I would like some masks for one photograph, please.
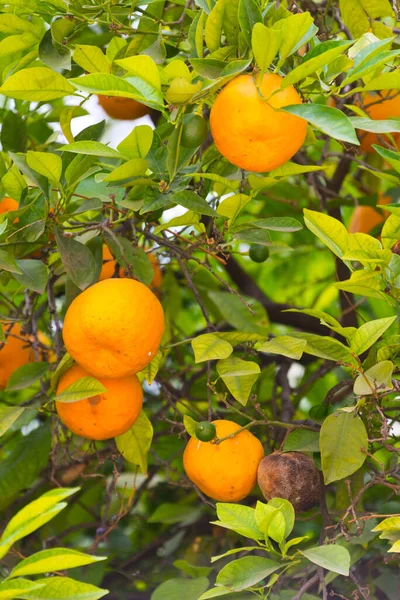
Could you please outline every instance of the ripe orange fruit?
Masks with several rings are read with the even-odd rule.
[[[100,95],[98,97],[99,103],[107,114],[109,116],[115,119],[126,120],[133,120],[144,116],[150,113],[151,109],[147,106],[140,103],[135,100],[129,98]]]
[[[116,261],[107,245],[103,245],[103,264],[99,279],[99,281],[111,278],[115,274]],[[154,277],[150,285],[150,288],[156,289],[161,287],[162,281],[162,272],[156,257],[151,253],[148,254],[149,259],[153,266]],[[119,272],[119,278],[125,278],[124,269],[120,267]]]
[[[64,322],[63,336],[66,348],[74,360],[94,376],[117,378],[137,373],[146,367],[154,357],[158,350],[164,330],[164,315],[162,307],[158,299],[148,287],[139,282],[129,278],[121,279],[112,278],[101,281],[90,287],[76,297],[68,308]]]
[[[304,142],[306,135],[307,124],[305,120],[279,110],[283,106],[303,103],[294,86],[280,90],[283,78],[276,74],[266,74],[262,77],[258,77],[259,91],[251,74],[245,74],[237,77],[229,82],[218,95],[212,107],[210,117],[211,132],[216,146],[220,153],[233,164],[243,169],[255,172],[264,172],[273,170],[284,164],[297,152]],[[261,98],[260,92],[265,98]]]
[[[10,329],[9,324],[3,323],[4,331],[6,336],[7,342],[3,344],[0,350],[0,389],[5,389],[10,375],[18,368],[30,362],[33,358],[28,336],[24,339],[18,339],[24,337],[21,332],[21,327],[19,323],[14,323]]]
[[[365,111],[372,120],[382,120],[400,117],[400,93],[395,90],[381,91],[379,95],[370,93],[363,98],[363,104]],[[389,142],[387,135],[359,131],[360,147],[363,152],[369,153],[374,151],[372,144],[384,145],[385,141]],[[396,143],[398,148],[400,144],[400,133],[393,133],[392,136]],[[382,101],[383,98],[390,98]]]
[[[56,407],[59,417],[69,430],[82,437],[95,440],[106,440],[125,433],[136,421],[142,408],[143,394],[140,383],[136,375],[132,375],[118,379],[98,378],[107,391],[96,396],[74,402],[64,402],[56,401]],[[61,394],[66,388],[79,379],[90,376],[88,372],[78,365],[73,365],[60,379],[57,389],[57,395]]]
[[[354,211],[349,226],[349,233],[364,233],[368,234],[371,230],[385,220],[385,216],[387,217],[389,213],[386,211],[382,214],[374,208],[370,206],[357,206]],[[379,204],[382,205],[391,203],[391,198],[383,195],[379,193]]]
[[[18,210],[19,206],[17,201],[11,198],[7,197],[3,197],[1,201],[0,202],[0,214],[6,213],[6,212]]]
[[[258,465],[264,455],[262,444],[256,437],[247,430],[243,430],[233,437],[218,444],[200,441],[195,438],[190,439],[185,449],[183,457],[184,468],[189,479],[206,495],[216,500],[226,502],[236,502],[241,500],[249,494],[256,483]],[[212,422],[216,429],[217,438],[222,438],[240,429],[240,425],[228,420],[217,420]]]

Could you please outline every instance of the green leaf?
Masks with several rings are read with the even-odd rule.
[[[210,575],[208,574],[212,571],[211,567],[204,567],[192,565],[187,562],[188,561],[182,560],[177,560],[172,564],[186,574],[193,578]]]
[[[347,249],[349,235],[345,227],[340,221],[322,213],[314,211],[308,209],[304,209],[304,218],[306,226],[335,254],[340,258],[343,256]]]
[[[99,381],[91,376],[87,376],[79,379],[70,385],[54,398],[57,402],[69,403],[78,401],[96,396],[107,392],[107,388]]]
[[[353,37],[356,38],[360,37],[365,32],[370,31],[370,19],[375,19],[392,15],[392,10],[388,0],[340,0],[340,13],[345,24],[349,29]]]
[[[285,543],[282,552],[283,557],[285,557],[287,553],[287,552],[291,547],[309,539],[309,536],[300,536],[302,537],[293,538]]]
[[[374,392],[381,393],[393,390],[393,386],[392,377],[394,366],[392,362],[387,360],[378,363],[358,376],[355,381],[353,390],[356,395],[364,396],[373,394]]]
[[[250,49],[252,45],[252,31],[254,26],[258,23],[262,23],[263,19],[259,5],[256,0],[240,0],[239,2],[238,15],[240,27],[243,34],[245,41]]]
[[[22,274],[22,272],[17,263],[14,257],[5,250],[0,249],[0,269],[13,273]]]
[[[71,238],[65,237],[61,234],[60,230],[56,229],[55,234],[57,245],[63,265],[67,273],[75,285],[83,291],[92,284],[96,275],[96,271],[94,257],[89,248],[82,244]]]
[[[325,569],[345,576],[349,576],[350,562],[350,555],[347,549],[338,544],[331,544],[312,548],[302,551],[300,550],[301,554],[313,563]]]
[[[25,594],[33,590],[37,590],[45,585],[38,582],[33,582],[29,580],[20,578],[13,581],[3,581],[0,585],[0,600],[11,600],[15,598],[25,598]]]
[[[284,537],[285,539],[289,536],[293,529],[295,521],[295,512],[292,504],[288,500],[276,497],[271,499],[268,503],[268,505],[278,509],[284,518],[285,524],[285,530]]]
[[[363,131],[374,132],[372,133],[382,134],[396,132],[400,132],[400,118],[396,118],[377,120],[367,118],[357,117],[349,117],[354,127]]]
[[[153,436],[153,428],[150,421],[143,410],[142,410],[137,420],[131,428],[125,433],[115,438],[118,450],[127,461],[133,464],[138,465],[142,473],[147,473],[147,457],[151,444]]]
[[[295,15],[291,15],[286,18],[281,19],[276,22],[273,27],[279,32],[282,40],[279,51],[280,57],[277,67],[279,69],[284,63],[287,57],[294,53],[314,35],[317,29],[313,22],[313,19],[309,12],[303,12]]]
[[[74,89],[67,79],[58,73],[46,67],[35,67],[21,70],[10,76],[3,84],[0,88],[0,94],[16,99],[27,100],[35,102],[41,102],[48,101],[74,94]]]
[[[208,587],[209,583],[208,579],[205,577],[201,577],[194,579],[190,579],[176,578],[165,581],[155,589],[151,596],[151,600],[176,600],[180,598],[187,600],[198,600],[199,598]]]
[[[390,517],[386,518],[380,523],[372,529],[372,532],[387,531],[396,531],[394,532],[400,531],[400,517]]]
[[[231,195],[224,199],[219,205],[216,212],[220,215],[229,218],[229,225],[232,225],[245,206],[251,201],[251,197],[241,193]]]
[[[281,42],[281,37],[280,32],[273,28],[268,28],[261,22],[256,22],[252,30],[251,46],[255,60],[259,68],[264,72],[268,71],[269,67],[274,59],[279,49]]]
[[[262,533],[259,529],[255,517],[255,510],[249,507],[237,504],[225,503],[217,503],[216,506],[217,515],[219,520],[212,523],[230,530],[232,530],[241,535],[254,540],[260,540],[264,537]]]
[[[142,55],[137,55],[115,61],[117,65],[128,71],[132,75],[145,81],[149,86],[155,90],[160,91],[161,89],[161,80],[158,68],[154,60],[150,56]]]
[[[28,504],[18,512],[8,523],[0,539],[0,559],[4,556],[15,542],[25,537],[39,528],[48,522],[58,514],[62,509],[66,507],[64,500],[79,490],[79,488],[57,488],[45,493],[35,500]],[[34,450],[27,443],[28,437],[25,443],[30,453]]]
[[[259,549],[259,546],[248,546],[246,547],[234,548],[220,555],[211,557],[210,563],[211,562],[212,563],[216,562],[216,561],[226,557],[226,556],[230,556],[236,553],[248,551],[255,550]]]
[[[349,348],[339,341],[332,337],[328,336],[320,336],[313,334],[303,333],[295,334],[294,334],[307,342],[304,352],[327,360],[332,360],[336,362],[341,362],[355,367],[358,366],[358,362],[354,357]]]
[[[45,585],[37,592],[33,591],[24,595],[25,600],[97,600],[107,595],[110,591],[101,589],[93,585],[74,580],[66,577],[51,577],[37,580],[36,582]]]
[[[322,468],[326,485],[335,481],[341,480],[357,471],[363,464],[367,456],[365,452],[368,448],[368,435],[364,424],[360,417],[352,412],[340,412],[327,417],[322,425],[320,433],[320,444]]]
[[[127,45],[127,41],[124,39],[117,36],[116,36],[111,39],[111,40],[108,45],[106,51],[106,55],[108,59],[110,62],[114,61],[114,60],[120,51]]]
[[[47,373],[49,369],[49,363],[45,362],[34,362],[22,366],[13,371],[7,382],[6,391],[17,390],[21,390],[27,388]]]
[[[208,600],[214,598],[223,596],[227,596],[227,599],[232,600],[232,595],[231,591],[227,588],[222,586],[218,586],[210,589],[201,595],[198,599],[199,600]],[[250,600],[247,597],[246,600]]]
[[[250,395],[252,387],[258,378],[260,373],[260,368],[258,364],[251,361],[247,361],[237,358],[228,358],[218,361],[216,367],[219,375],[234,398],[239,401],[242,405],[246,405]]]
[[[195,433],[195,430],[198,424],[198,421],[195,421],[193,418],[188,415],[184,415],[183,420],[185,429],[190,436],[193,437],[197,439],[197,437]]]
[[[285,534],[285,520],[282,514],[277,508],[258,501],[255,510],[255,515],[258,527],[263,533],[266,539],[270,538],[279,543],[283,542]]]
[[[397,540],[391,547],[388,551],[388,553],[397,552],[397,553],[400,552],[400,540]]]
[[[221,314],[221,318],[228,323],[235,329],[241,332],[241,336],[250,334],[259,335],[258,340],[265,339],[267,330],[267,317],[263,306],[252,301],[252,309],[256,314],[252,316],[238,297],[228,292],[216,291],[208,291],[208,296]],[[236,334],[231,332],[224,335],[217,335],[232,343],[230,338]],[[242,341],[256,341],[256,338],[252,338]],[[234,341],[234,344],[243,342]]]
[[[221,36],[224,20],[225,10],[229,0],[217,0],[213,8],[207,18],[205,25],[204,37],[208,50],[211,52],[217,51],[220,46]]]
[[[56,390],[58,382],[62,375],[72,367],[75,362],[69,354],[70,353],[65,353],[58,365],[52,377],[50,382],[51,388],[54,392]]]
[[[177,192],[170,198],[173,203],[178,204],[188,209],[201,214],[209,216],[217,216],[216,211],[210,207],[206,200],[197,194],[188,190],[185,191]]]
[[[28,139],[27,128],[26,122],[21,115],[18,114],[11,111],[7,111],[3,119],[1,133],[1,142],[3,151],[21,152],[25,152]]]
[[[344,52],[353,42],[338,40],[340,41],[330,41],[324,42],[314,47],[311,51],[307,53],[300,65],[292,70],[284,79],[282,85],[282,89],[292,85],[318,71],[329,64]]]
[[[389,317],[367,322],[360,326],[354,334],[349,337],[351,349],[355,354],[360,355],[373,345],[396,320],[396,316],[392,317]]]
[[[339,289],[364,296],[387,300],[385,296],[380,290],[379,273],[375,271],[371,272],[363,270],[352,272],[350,279],[336,283],[335,287]]]
[[[216,581],[217,585],[223,586],[236,592],[241,591],[254,586],[282,567],[280,563],[266,558],[255,556],[246,556],[233,561],[229,563],[218,573]]]
[[[16,280],[23,286],[40,294],[43,294],[46,288],[48,280],[48,270],[45,264],[38,260],[22,259],[24,260],[16,260],[20,273],[14,273],[13,275]]]
[[[382,90],[392,89],[396,90],[400,89],[400,74],[397,69],[396,71],[385,72],[381,74],[374,78],[365,85],[364,90],[373,90],[377,91]]]
[[[67,47],[58,42],[54,35],[54,30],[57,26],[57,21],[55,21],[53,25],[45,34],[40,42],[38,50],[38,57],[44,64],[55,71],[63,69],[71,70],[71,52]],[[71,22],[72,30],[74,27]]]
[[[392,248],[400,238],[400,216],[392,214],[386,220],[382,229],[381,237],[383,246],[386,248]]]
[[[161,93],[150,87],[139,78],[132,77],[124,79],[115,75],[107,74],[98,74],[94,73],[85,76],[69,80],[76,88],[86,92],[110,96],[130,98],[154,108],[159,109],[163,104]]]
[[[150,150],[153,140],[153,131],[151,127],[147,125],[140,125],[134,127],[130,134],[117,146],[119,152],[131,159],[138,158],[145,158]]]
[[[256,348],[258,351],[272,354],[278,354],[298,361],[302,356],[307,343],[305,340],[300,339],[285,335],[279,336],[265,342]]]
[[[270,172],[268,178],[261,178],[255,175],[251,175],[253,183],[256,179],[255,178],[261,179],[280,178],[286,178],[290,176],[295,175],[323,170],[324,170],[324,166],[312,165],[302,165],[288,161],[281,166],[274,170]]]
[[[188,505],[184,505],[173,503],[165,503],[158,506],[153,514],[149,517],[148,522],[151,523],[159,523],[170,524],[183,523],[190,524],[198,520],[201,513],[201,507],[200,509],[196,507]]]
[[[68,152],[79,154],[90,155],[109,158],[116,158],[120,159],[124,158],[119,152],[99,142],[87,140],[74,142],[70,144],[62,146],[57,150],[61,151]]]
[[[171,83],[169,88],[166,93],[165,97],[168,103],[174,105],[178,105],[185,104],[189,103],[192,99],[195,93],[201,91],[201,81],[194,84],[190,83],[186,78],[179,77],[174,79]]]
[[[4,406],[0,405],[0,437],[6,433],[24,411],[26,409],[22,407],[12,407]]]
[[[195,362],[198,363],[209,360],[222,359],[228,358],[233,353],[233,348],[230,343],[210,333],[201,335],[195,338],[191,343],[195,356]]]
[[[303,227],[300,222],[293,218],[289,217],[270,217],[272,218],[260,219],[255,221],[251,221],[251,226],[256,228],[265,229],[272,231],[285,232],[291,232],[300,231]]]
[[[103,53],[99,47],[95,46],[76,44],[74,50],[74,56],[73,54],[74,62],[77,64],[89,73],[109,73],[111,69],[111,64],[108,59]]]
[[[71,130],[71,120],[74,118],[87,115],[87,111],[81,107],[77,106],[67,106],[61,111],[59,119],[61,129],[64,135],[69,143],[73,143],[74,139]]]
[[[51,548],[51,549],[40,551],[21,561],[13,568],[9,576],[10,579],[16,577],[46,573],[59,571],[91,564],[107,559],[102,556],[98,557],[82,553],[73,549],[61,548]]]
[[[115,169],[104,178],[104,181],[112,183],[115,185],[125,185],[130,182],[135,178],[141,176],[145,175],[148,168],[148,163],[145,159],[141,158],[135,158],[128,161]]]
[[[354,128],[349,118],[341,111],[335,108],[316,104],[302,104],[283,107],[281,110],[297,116],[304,119],[320,130],[323,133],[335,139],[359,146],[359,142]]]
[[[293,451],[300,452],[320,452],[319,433],[317,432],[300,429],[297,429],[289,433],[285,440],[283,450],[285,452]]]
[[[198,11],[189,29],[188,36],[188,40],[191,46],[191,52],[194,57],[198,58],[203,56],[203,35],[204,25],[208,14],[204,11]]]
[[[47,152],[41,152],[27,151],[27,162],[30,168],[42,175],[55,185],[59,183],[62,171],[62,163],[61,159],[58,155]]]
[[[6,193],[11,197],[18,201],[21,199],[22,195],[27,188],[27,184],[24,178],[20,172],[16,164],[14,164],[2,178],[1,182],[4,187]]]

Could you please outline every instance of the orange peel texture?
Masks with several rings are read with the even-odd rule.
[[[258,466],[264,455],[264,451],[261,442],[247,430],[243,430],[233,437],[218,444],[210,442],[202,442],[195,438],[190,439],[184,451],[183,462],[187,476],[204,494],[215,500],[225,502],[238,502],[247,496],[256,484]],[[222,438],[231,434],[240,429],[240,425],[228,420],[217,420],[212,422],[216,428],[217,437]]]
[[[56,401],[56,407],[59,417],[70,431],[84,438],[94,440],[106,440],[125,433],[136,421],[141,411],[143,399],[142,388],[136,374],[118,379],[99,378],[99,381],[103,384],[107,391],[96,396],[74,402],[64,402]],[[73,365],[60,379],[57,389],[58,395],[77,380],[91,375],[79,365]]]
[[[288,161],[300,148],[305,141],[307,124],[304,119],[279,110],[285,106],[302,103],[301,98],[293,86],[281,89],[283,78],[276,74],[266,74],[259,78],[259,91],[252,74],[245,74],[237,77],[228,83],[218,95],[211,109],[210,120],[211,132],[217,149],[231,163],[245,170],[256,172],[266,172],[276,169]]]
[[[66,348],[75,361],[95,377],[105,377],[118,378],[137,373],[145,368],[153,359],[158,350],[164,330],[164,314],[161,304],[153,292],[146,285],[128,278],[121,279],[113,278],[101,281],[90,287],[75,298],[69,307],[64,320],[63,337]]]

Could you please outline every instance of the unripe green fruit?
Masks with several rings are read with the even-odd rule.
[[[208,125],[204,118],[196,114],[189,114],[184,117],[183,129],[181,139],[181,146],[188,148],[194,148],[203,144],[207,138],[208,132]]]
[[[201,441],[205,442],[209,442],[213,440],[216,436],[216,429],[214,424],[207,421],[202,422],[198,423],[195,429],[195,434],[197,438]]]
[[[268,247],[264,246],[260,244],[253,244],[250,246],[249,255],[250,259],[254,262],[258,263],[262,263],[266,261],[269,257],[270,252],[269,251]]]

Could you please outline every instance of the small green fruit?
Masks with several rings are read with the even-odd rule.
[[[196,114],[189,114],[184,117],[183,129],[181,139],[181,145],[186,148],[196,148],[204,143],[208,134],[208,125],[204,118]]]
[[[195,434],[197,438],[201,441],[205,442],[209,442],[213,440],[216,436],[216,429],[214,424],[207,421],[202,422],[198,423],[195,429]]]
[[[262,263],[266,261],[269,257],[270,253],[268,247],[264,246],[260,244],[253,244],[250,246],[249,255],[250,259],[254,262],[258,263]]]

